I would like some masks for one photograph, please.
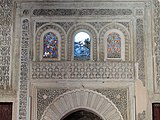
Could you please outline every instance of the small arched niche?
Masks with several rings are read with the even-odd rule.
[[[62,120],[104,120],[102,118],[95,113],[89,110],[85,109],[77,109],[79,110],[75,110],[67,114],[60,119]]]

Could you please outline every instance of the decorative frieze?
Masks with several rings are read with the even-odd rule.
[[[134,80],[134,63],[126,62],[103,62],[53,62],[32,62],[31,75],[33,80],[34,79],[49,79],[53,80],[64,79],[91,79],[104,79],[108,80],[112,79],[129,80]]]
[[[33,15],[36,16],[85,16],[92,15],[90,16],[97,15],[108,15],[112,16],[121,15],[130,15],[132,14],[132,10],[130,9],[36,9],[34,10],[33,11]]]
[[[29,92],[27,91],[28,89],[29,72],[29,21],[28,19],[24,19],[23,21],[22,19],[22,24],[21,24],[22,29],[21,38],[21,52],[20,50],[21,55],[20,60],[21,60],[20,64],[20,68],[19,83],[19,117],[18,115],[19,119],[20,120],[27,120],[27,101],[28,103],[27,99],[28,95],[27,93]]]
[[[144,61],[145,63],[144,58],[144,35],[143,20],[141,19],[137,19],[136,22],[136,37],[137,41],[136,46],[136,60],[138,64],[138,76],[141,81],[142,79],[142,81],[145,86],[145,66]]]
[[[10,78],[11,80],[9,71],[10,69],[10,54],[11,56],[10,52],[11,38],[11,33],[12,17],[12,7],[13,5],[12,0],[1,0],[0,3],[0,90],[9,89],[10,85]]]

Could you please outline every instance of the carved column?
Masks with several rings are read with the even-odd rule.
[[[19,87],[19,120],[27,120],[27,108],[28,100],[27,102],[28,96],[28,88],[29,72],[29,26],[30,28],[29,24],[29,20],[25,18],[23,20],[22,18],[21,28],[22,32],[21,30],[21,48],[20,55],[21,53],[20,58],[20,70]]]

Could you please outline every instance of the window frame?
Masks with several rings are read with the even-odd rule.
[[[75,61],[92,61],[93,59],[93,37],[91,33],[87,30],[83,29],[79,29],[75,31],[73,35],[73,40],[72,44],[73,42],[72,47],[72,60]],[[79,32],[84,32],[88,34],[90,37],[90,59],[86,60],[88,59],[85,60],[85,59],[80,60],[74,59],[74,42],[76,34],[81,33]]]
[[[58,31],[57,31],[53,29],[49,29],[45,30],[41,35],[40,40],[40,61],[58,61],[62,58],[60,58],[61,54],[61,48],[60,50],[61,46],[61,37]],[[44,47],[43,47],[44,35],[50,32],[53,32],[55,35],[56,33],[56,35],[58,38],[58,57],[56,58],[43,58],[43,55]]]
[[[107,31],[104,36],[104,61],[109,60],[120,60],[125,61],[125,37],[122,31],[121,31],[117,29],[111,29]],[[107,40],[108,36],[111,32],[115,32],[115,33],[119,34],[119,35],[121,38],[121,57],[119,58],[108,58],[107,55]]]

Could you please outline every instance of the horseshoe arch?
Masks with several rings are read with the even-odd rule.
[[[41,120],[60,120],[66,115],[75,110],[82,109],[88,110],[91,111],[96,114],[104,120],[124,120],[120,112],[114,104],[110,100],[100,93],[91,90],[85,89],[77,89],[65,93],[61,95],[55,99],[53,101],[46,109],[43,114]]]

